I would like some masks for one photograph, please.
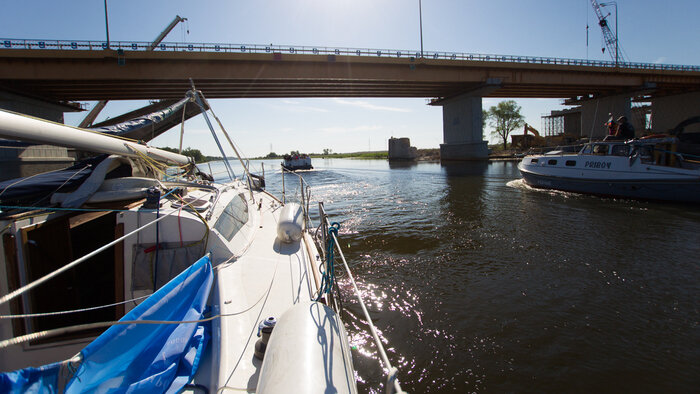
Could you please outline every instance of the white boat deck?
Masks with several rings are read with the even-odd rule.
[[[255,391],[262,362],[254,357],[254,352],[259,322],[271,316],[278,318],[289,308],[300,301],[311,300],[316,287],[304,240],[289,244],[281,243],[276,236],[277,222],[281,208],[279,204],[272,205],[272,200],[267,195],[260,211],[254,210],[251,215],[259,215],[259,220],[251,243],[243,254],[234,261],[215,266],[215,282],[212,295],[213,315],[222,314],[221,318],[213,321],[214,336],[208,350],[213,352],[210,357],[203,358],[219,365],[212,371],[211,365],[202,365],[193,383],[200,382],[209,388],[218,387],[220,392],[233,391]]]

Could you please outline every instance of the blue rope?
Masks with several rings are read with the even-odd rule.
[[[175,187],[165,194],[160,197],[160,201],[161,200],[167,197],[167,196],[180,189],[180,187]]]
[[[316,301],[320,300],[323,294],[327,294],[331,292],[332,286],[335,280],[334,269],[334,251],[335,241],[333,235],[337,237],[340,224],[334,221],[328,229],[328,235],[329,235],[326,247],[326,268],[322,278],[321,287]]]

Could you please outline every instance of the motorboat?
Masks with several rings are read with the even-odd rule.
[[[320,201],[317,226],[311,222],[309,185],[300,177],[298,199],[284,193],[282,200],[266,190],[239,156],[243,174],[220,183],[200,171],[190,158],[130,140],[0,110],[0,137],[56,144],[101,154],[63,170],[0,183],[0,257],[0,392],[127,392],[318,392],[357,393],[351,350],[340,312],[339,296],[334,267],[344,267],[358,298],[360,293],[339,247],[336,223],[331,223]],[[388,391],[401,392],[396,370],[387,357],[362,300],[358,299],[382,359]],[[207,115],[212,110],[202,93],[193,89],[187,97],[200,108],[220,148],[219,141]],[[223,126],[220,131],[231,141]]]
[[[294,154],[283,155],[283,161],[281,164],[282,168],[288,171],[307,170],[313,169],[310,156],[308,154],[304,154],[292,153]]]
[[[560,150],[553,151],[543,154],[527,156],[519,163],[518,167],[526,184],[533,187],[604,196],[636,199],[693,203],[700,203],[700,156],[681,142],[676,135],[653,135],[647,138],[624,141],[598,141],[586,143],[577,153],[570,153]]]

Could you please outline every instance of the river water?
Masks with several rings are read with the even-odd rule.
[[[455,392],[627,392],[696,391],[700,385],[700,207],[620,200],[531,189],[523,184],[515,162],[439,164],[429,163],[395,165],[381,160],[313,159],[314,170],[302,173],[312,188],[312,202],[323,201],[332,221],[339,221],[342,246],[392,363],[399,368],[399,379],[404,390],[416,393]],[[349,331],[360,392],[382,392],[383,378],[378,355],[346,276],[339,279],[345,310],[342,316]],[[281,175],[270,170],[280,161],[267,161],[268,191],[280,195]],[[294,179],[286,175],[287,189],[294,189]]]

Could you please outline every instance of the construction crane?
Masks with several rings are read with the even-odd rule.
[[[183,18],[178,15],[174,19],[156,38],[148,47],[148,51],[153,51],[160,43],[172,30],[178,23],[187,21],[187,18]],[[82,121],[78,127],[85,128],[89,127],[94,121],[99,114],[106,105],[109,100],[100,100]],[[188,32],[189,35],[189,29]]]
[[[616,17],[615,27],[617,32],[617,2],[600,3],[600,5],[597,0],[590,0],[595,13],[598,18],[600,27],[601,27],[603,35],[603,39],[610,55],[617,65],[620,61],[625,62],[627,61],[621,51],[619,44],[619,37],[611,31],[607,19],[610,14],[604,15],[601,8],[602,6],[615,5],[616,11],[615,19]],[[603,47],[603,52],[606,50]]]
[[[187,21],[187,18],[182,18],[178,14],[173,20],[159,35],[149,46],[148,50],[150,51],[154,50],[157,45],[165,38],[178,23]],[[189,29],[188,32],[189,34]]]

